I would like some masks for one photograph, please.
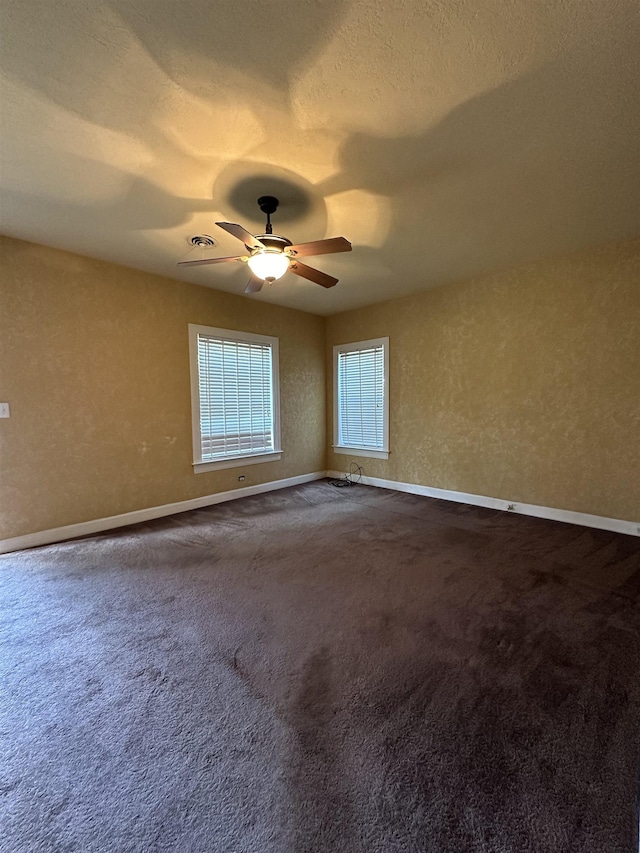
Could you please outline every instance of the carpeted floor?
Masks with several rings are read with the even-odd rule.
[[[365,487],[340,490],[320,482],[224,504],[68,543],[0,557],[2,644],[0,848],[4,853],[358,853],[512,853],[625,853],[636,850],[640,724],[640,539]]]

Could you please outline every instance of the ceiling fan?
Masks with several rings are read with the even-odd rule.
[[[217,225],[243,242],[249,254],[236,256],[185,261],[181,261],[178,265],[202,265],[231,262],[247,263],[251,271],[252,275],[244,293],[255,293],[261,290],[264,282],[270,283],[280,278],[288,271],[327,288],[334,286],[338,279],[300,262],[296,258],[301,257],[351,251],[353,246],[343,236],[293,245],[287,238],[272,233],[271,214],[275,213],[280,201],[273,196],[263,196],[256,200],[262,212],[267,216],[266,233],[255,236],[251,234],[241,225],[227,222],[216,222]]]

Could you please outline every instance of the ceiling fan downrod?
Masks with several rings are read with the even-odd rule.
[[[271,214],[275,213],[279,205],[279,201],[276,197],[270,196],[262,196],[256,200],[261,210],[267,217],[266,230],[265,234],[272,234]]]

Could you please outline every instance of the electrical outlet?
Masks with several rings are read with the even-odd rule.
[[[245,475],[239,475],[238,477],[238,481],[240,482],[244,482],[246,478]]]
[[[10,408],[8,402],[0,402],[0,418],[10,418]]]

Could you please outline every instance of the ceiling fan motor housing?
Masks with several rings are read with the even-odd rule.
[[[260,241],[268,250],[284,251],[287,247],[292,245],[292,242],[286,238],[278,235],[268,234],[264,234],[260,235],[256,235],[256,239]],[[256,249],[254,253],[260,251]]]

